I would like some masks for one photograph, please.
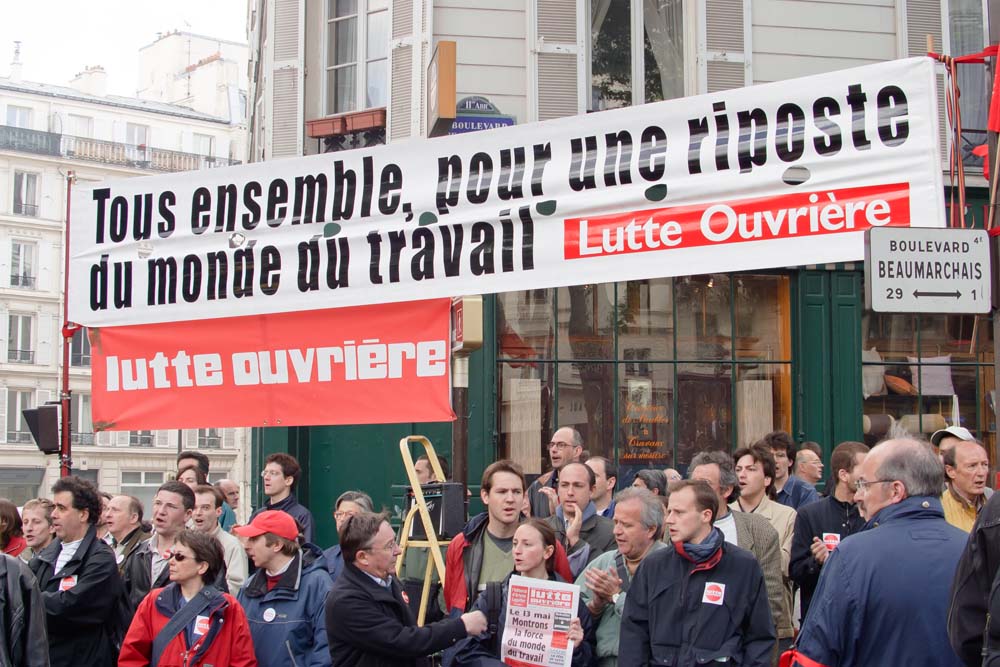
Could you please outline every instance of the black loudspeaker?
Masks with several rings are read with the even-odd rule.
[[[37,408],[26,409],[22,410],[22,414],[39,450],[46,454],[58,454],[61,450],[61,405],[57,403],[48,403]]]
[[[448,482],[423,485],[422,490],[438,539],[450,539],[460,533],[466,524],[466,496],[462,484]],[[408,538],[418,540],[428,539],[423,524],[418,513],[413,518]],[[407,510],[415,506],[415,498],[411,486],[407,491]]]

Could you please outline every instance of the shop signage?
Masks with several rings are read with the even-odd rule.
[[[288,426],[325,424],[396,423],[452,420],[449,367],[450,299],[190,322],[107,328],[90,331],[92,350],[92,415],[96,430],[122,430],[248,426]]]
[[[942,224],[945,219],[940,163],[934,62],[918,57],[798,79],[462,136],[417,140],[376,148],[88,185],[74,191],[70,240],[69,318],[92,327],[233,317],[613,281],[861,260],[866,228]]]
[[[866,307],[876,312],[977,314],[988,313],[991,308],[991,280],[989,239],[986,230],[960,229],[877,228],[866,231],[865,254]]]

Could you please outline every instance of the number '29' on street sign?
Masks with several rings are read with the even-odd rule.
[[[989,240],[987,231],[972,229],[880,227],[865,231],[865,260],[866,308],[875,312],[908,313],[985,314],[991,310],[991,280]]]

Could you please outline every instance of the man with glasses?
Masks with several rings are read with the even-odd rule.
[[[294,493],[301,471],[300,466],[296,458],[286,453],[274,453],[267,457],[261,474],[263,482],[263,492],[269,498],[264,506],[256,510],[250,517],[250,522],[263,511],[283,511],[297,521],[302,531],[305,541],[311,543],[313,539],[313,518],[311,512],[304,506],[299,503]]]
[[[400,583],[394,576],[395,562],[401,552],[392,529],[385,516],[366,512],[350,517],[338,534],[345,563],[344,570],[327,597],[325,612],[332,664],[338,667],[354,667],[358,665],[397,665],[401,667],[416,665],[427,656],[447,648],[467,636],[478,636],[487,629],[487,619],[481,611],[473,611],[419,627],[415,623]]]
[[[569,463],[579,462],[583,453],[583,439],[579,431],[571,427],[562,427],[554,433],[548,446],[551,470],[537,478],[528,488],[528,494],[532,517],[545,518],[555,514],[555,508],[558,503],[558,470]]]
[[[325,599],[331,587],[331,581],[322,552],[315,545],[299,546],[299,527],[293,517],[283,511],[262,511],[246,526],[234,527],[233,532],[246,540],[246,551],[258,570],[246,581],[237,598],[246,612],[258,664],[279,667],[319,667],[331,665],[323,612]]]
[[[809,485],[813,487],[822,479],[824,467],[821,456],[819,446],[814,442],[804,442],[795,456],[794,470],[795,470],[794,476],[798,479],[805,481]]]
[[[938,458],[928,444],[911,439],[893,439],[875,446],[861,464],[855,480],[857,503],[867,522],[863,530],[844,539],[827,557],[796,647],[809,662],[802,660],[799,664],[851,667],[890,665],[957,667],[962,664],[949,645],[946,627],[950,587],[967,535],[945,521],[939,496],[944,474]]]

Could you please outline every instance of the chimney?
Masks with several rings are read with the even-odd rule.
[[[16,82],[21,80],[21,76],[22,64],[20,58],[20,51],[21,41],[14,41],[14,53],[13,60],[10,65],[9,79]]]
[[[106,95],[106,84],[107,76],[103,67],[99,65],[91,67],[87,67],[73,78],[70,85],[78,91],[93,95],[102,96]]]

